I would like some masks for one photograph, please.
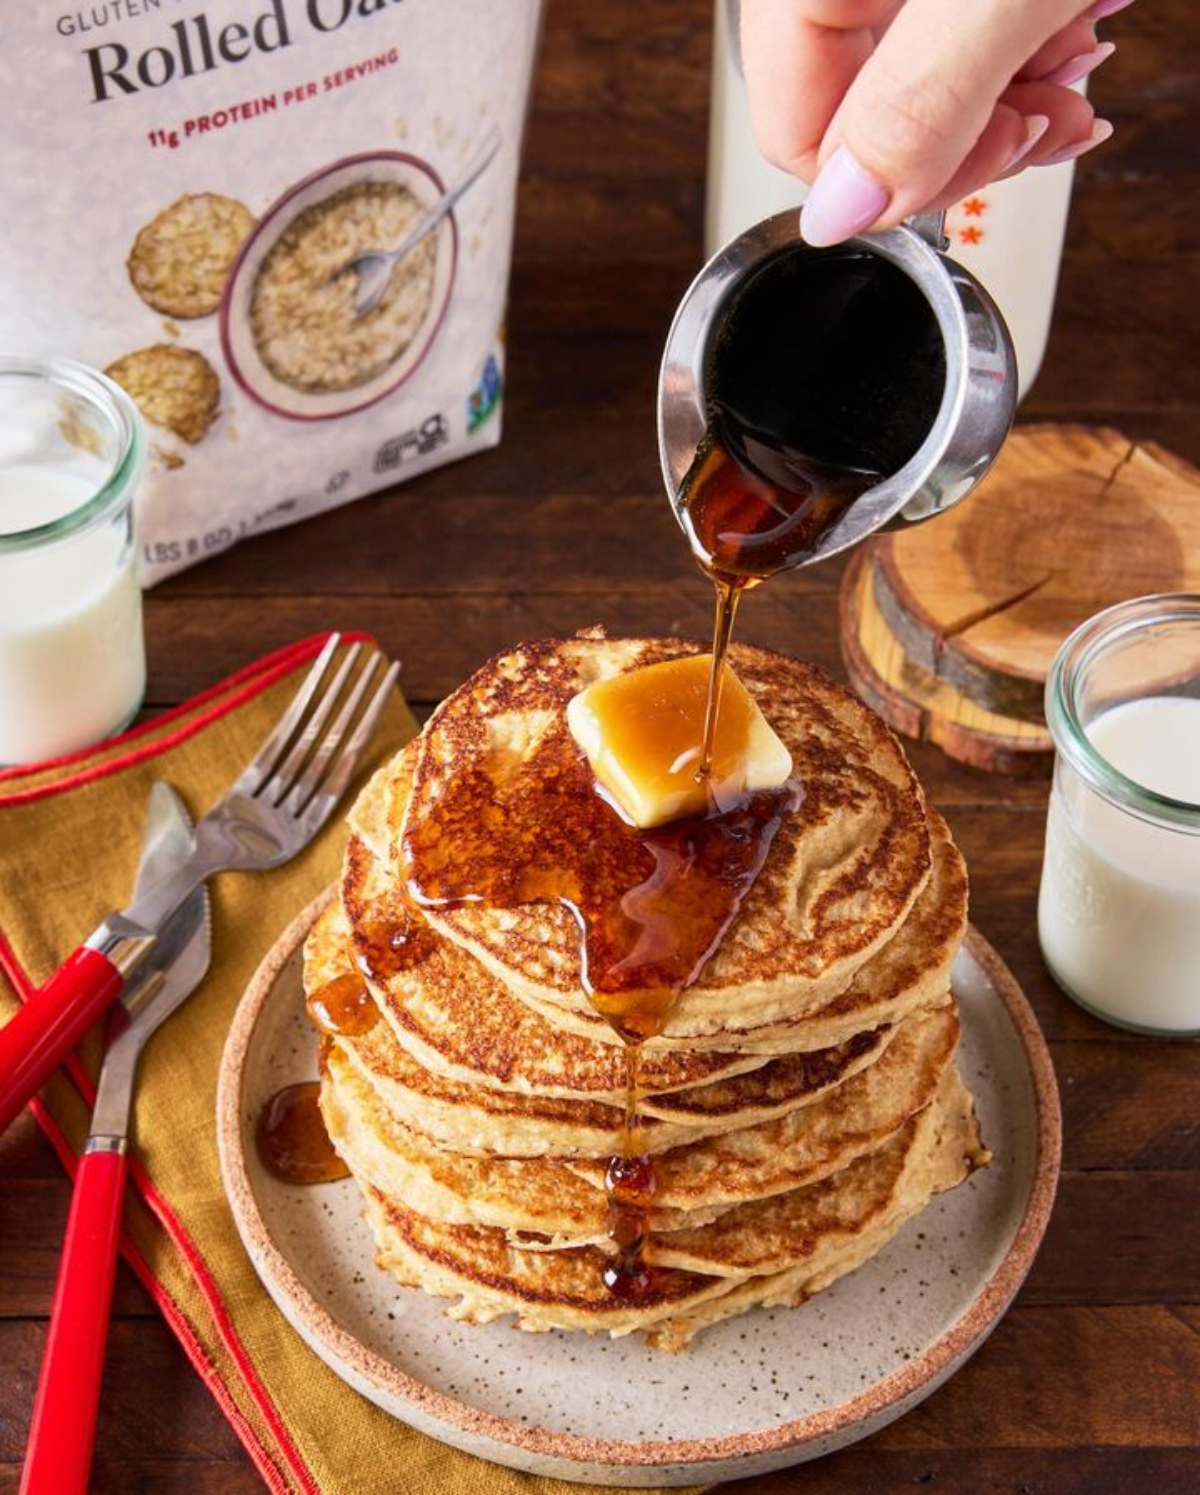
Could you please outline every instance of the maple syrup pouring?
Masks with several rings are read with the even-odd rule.
[[[714,636],[700,758],[696,777],[703,779],[711,779],[721,701],[725,662],[744,583],[731,578],[719,580],[714,574],[715,601]]]
[[[705,387],[709,394],[708,427],[678,496],[681,517],[695,557],[717,590],[712,667],[700,772],[710,772],[724,663],[741,592],[811,557],[822,538],[863,494],[903,467],[919,449],[937,418],[945,380],[945,351],[935,317],[924,296],[903,271],[879,255],[848,248],[817,254],[784,249],[755,269],[735,291],[706,356]]]

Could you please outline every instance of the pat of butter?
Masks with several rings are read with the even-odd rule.
[[[792,773],[792,758],[746,688],[729,666],[725,666],[711,773],[706,781],[698,776],[712,654],[688,656],[633,670],[596,683],[573,697],[567,708],[568,726],[589,760],[596,779],[633,823],[645,829],[688,815],[706,813],[712,800],[721,807],[748,793],[781,786]]]

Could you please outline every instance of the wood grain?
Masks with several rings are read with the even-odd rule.
[[[1046,728],[985,709],[961,690],[912,660],[886,619],[876,597],[875,566],[876,546],[864,546],[849,560],[839,593],[840,648],[848,677],[853,688],[897,733],[936,745],[950,757],[981,770],[1019,777],[1048,776],[1052,767],[1052,741]]]
[[[292,529],[261,537],[154,590],[147,609],[151,707],[174,704],[270,646],[334,623],[371,628],[404,657],[407,692],[425,710],[492,651],[521,634],[559,632],[599,619],[618,630],[702,630],[709,608],[661,494],[654,441],[653,396],[658,356],[672,310],[700,259],[711,1],[551,0],[521,186],[512,293],[505,440],[499,449]],[[947,811],[971,870],[973,916],[1020,977],[1050,1041],[1064,1097],[1066,1174],[1048,1239],[1014,1311],[969,1366],[915,1414],[860,1446],[771,1480],[737,1487],[738,1495],[1193,1495],[1200,1486],[1200,1289],[1195,1232],[1200,1213],[1200,1046],[1157,1042],[1111,1031],[1067,1001],[1044,972],[1034,929],[1046,789],[956,765],[929,744],[913,743],[911,756],[932,800]],[[1080,162],[1050,350],[1022,419],[1104,424],[1200,463],[1200,169],[1200,9],[1190,0],[1155,0],[1104,22],[1119,51],[1090,81],[1089,96],[1118,129],[1112,142]],[[262,1483],[144,1295],[121,1276],[93,1483],[98,1495],[251,1495]],[[0,1142],[0,1495],[14,1495],[69,1189],[53,1153],[25,1117]],[[807,655],[838,675],[837,568],[779,584],[745,602],[744,637]],[[394,1471],[382,1471],[378,1488],[357,1495],[394,1490]],[[429,1482],[406,1495],[438,1495]]]
[[[1139,445],[1111,428],[1041,425],[1016,430],[974,497],[933,524],[882,536],[875,555],[874,591],[886,623],[912,662],[988,710],[1042,723],[1045,679],[1061,642],[1082,622],[1115,602],[1156,592],[1191,591],[1200,586],[1200,471],[1154,445]]]

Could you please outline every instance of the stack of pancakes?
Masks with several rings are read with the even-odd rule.
[[[790,751],[803,794],[778,831],[763,869],[721,945],[641,1055],[642,1144],[655,1160],[651,1294],[638,1302],[617,1301],[602,1282],[610,1250],[604,1183],[608,1159],[621,1148],[625,1071],[622,1042],[584,995],[579,924],[566,906],[542,901],[504,908],[476,902],[428,911],[416,930],[407,889],[406,829],[428,823],[454,774],[483,773],[506,790],[524,782],[535,795],[547,763],[562,760],[567,701],[598,678],[696,650],[680,640],[615,640],[587,636],[520,647],[490,662],[439,708],[422,734],[372,781],[353,810],[340,888],[306,943],[307,992],[364,967],[381,1018],[367,1032],[323,1042],[321,1106],[331,1139],[363,1191],[381,1268],[453,1303],[452,1316],[478,1323],[514,1312],[522,1329],[642,1330],[656,1347],[678,1349],[703,1327],[758,1305],[796,1304],[877,1253],[929,1200],[986,1161],[970,1097],[953,1063],[960,1030],[949,975],[967,920],[965,868],[942,819],[928,807],[900,746],[874,714],[811,667],[755,648],[734,648],[731,662]],[[407,958],[390,970],[378,950],[407,927]]]

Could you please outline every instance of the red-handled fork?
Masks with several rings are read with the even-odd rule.
[[[389,665],[364,710],[359,711],[383,657],[373,650],[355,675],[361,645],[351,646],[327,685],[322,685],[341,638],[336,633],[329,638],[282,718],[224,797],[198,824],[189,849],[154,886],[139,894],[125,911],[110,915],[0,1032],[0,1132],[7,1126],[41,1084],[133,978],[158,941],[171,938],[171,915],[214,873],[225,870],[263,870],[283,864],[303,848],[327,820],[344,792],[393,687],[400,666]]]

